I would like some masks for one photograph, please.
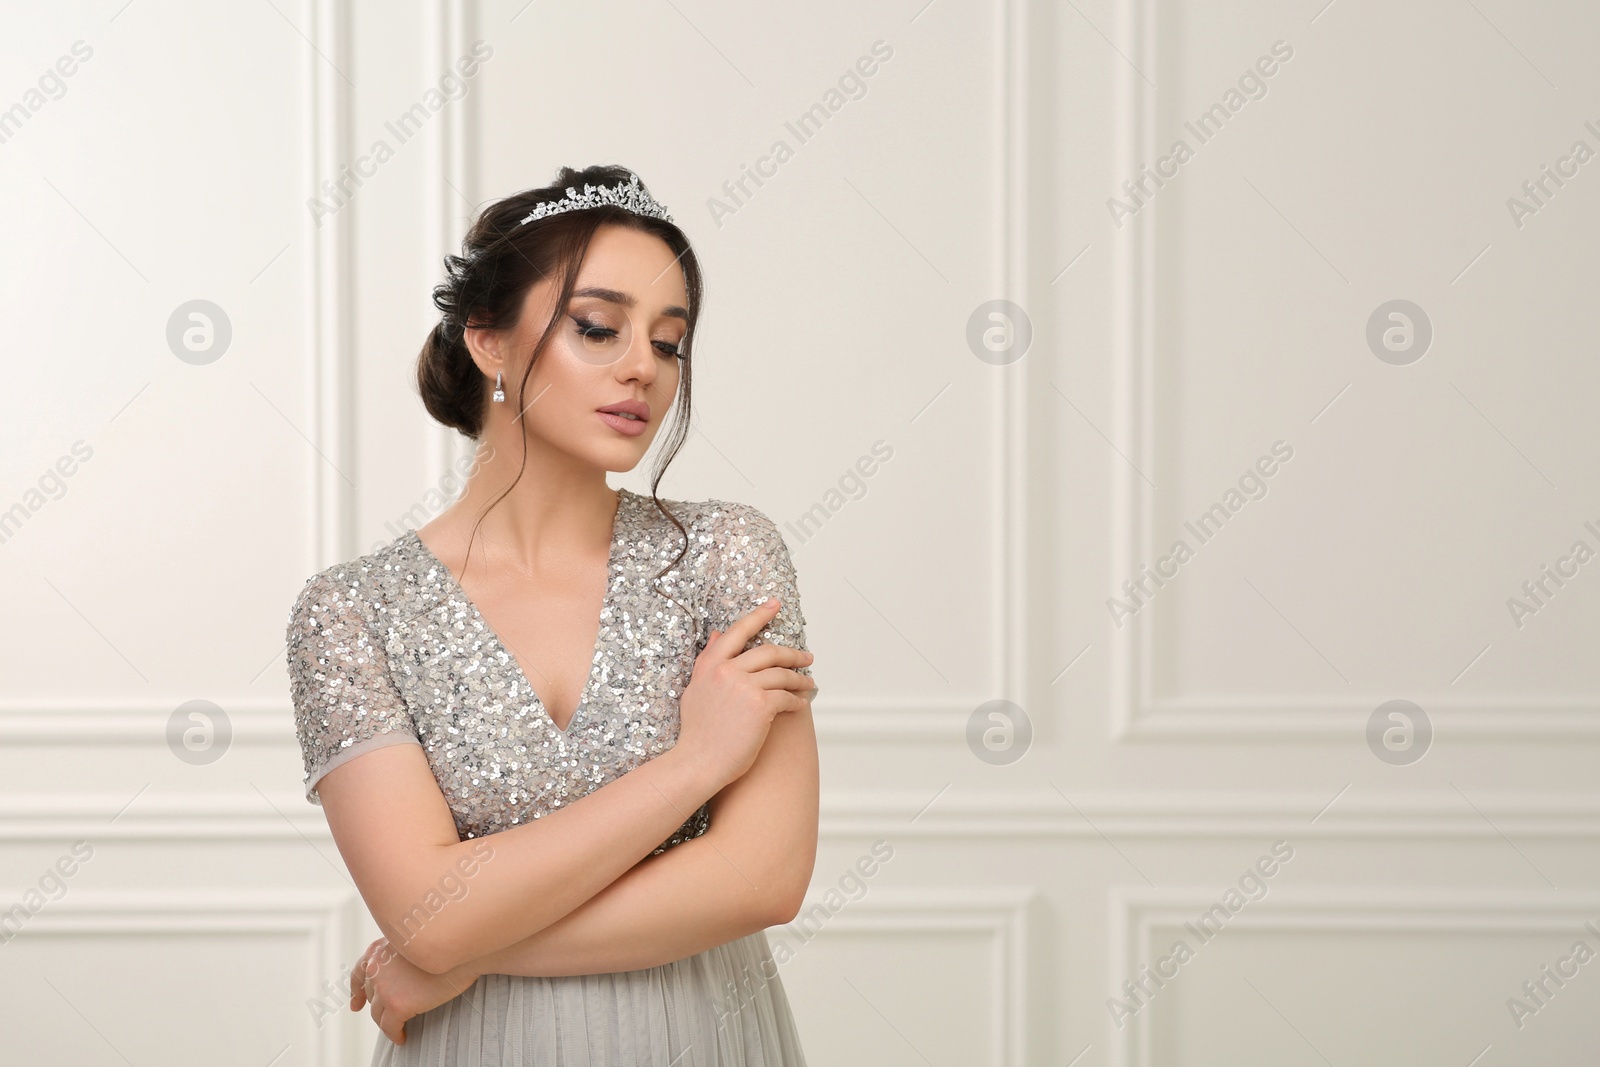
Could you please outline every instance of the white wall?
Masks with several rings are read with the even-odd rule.
[[[1540,1006],[1521,989],[1582,942],[1600,952],[1597,796],[1599,563],[1588,561],[1520,621],[1507,604],[1581,542],[1600,551],[1593,425],[1594,162],[1533,200],[1521,189],[1574,150],[1600,151],[1590,4],[1156,1],[820,4],[780,15],[752,5],[296,1],[232,5],[111,0],[86,5],[11,3],[0,16],[0,193],[6,201],[0,293],[8,330],[0,482],[0,596],[9,607],[0,648],[0,907],[39,905],[0,951],[0,1018],[16,1062],[365,1063],[375,1032],[365,1014],[319,1021],[307,1006],[374,934],[317,810],[302,801],[281,650],[287,607],[307,574],[387,541],[461,453],[424,415],[410,380],[440,262],[480,203],[593,162],[635,167],[695,239],[709,282],[696,385],[698,428],[663,493],[750,500],[789,528],[820,678],[824,787],[814,935],[772,930],[811,1063],[1129,1065],[1573,1062],[1600,1037],[1600,964],[1582,966]],[[220,307],[232,332],[225,352],[189,363],[168,344],[168,319],[194,299]],[[1419,306],[1433,335],[1421,358],[1368,345],[1369,320],[1394,299]],[[1432,732],[1390,763],[1368,722],[1394,698],[1423,708]],[[389,127],[481,40],[479,69],[403,143]],[[1025,308],[1032,344],[999,354],[968,343],[1001,298]],[[198,699],[222,709],[203,764],[180,759],[168,725]],[[391,151],[331,213],[308,202],[381,139]],[[1025,708],[1029,728],[986,761],[981,737],[994,699]],[[711,203],[783,139],[793,152],[729,215]],[[1272,871],[1207,940],[1187,928],[1260,864]],[[1121,188],[1182,138],[1193,154],[1137,204]],[[1149,597],[1109,604],[1182,538],[1192,552]],[[1193,954],[1147,999],[1121,992],[1183,939]],[[891,453],[853,495],[830,496],[875,447]],[[787,126],[818,102],[838,110],[803,144]],[[1217,103],[1237,108],[1204,142],[1186,126]],[[1220,502],[1228,521],[1204,543],[1186,525]],[[840,77],[884,43],[854,99]],[[819,504],[834,514],[807,536],[799,520]]]

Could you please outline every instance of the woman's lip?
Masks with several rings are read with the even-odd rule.
[[[599,417],[617,431],[629,436],[637,436],[645,432],[648,424],[644,421],[631,419],[626,417],[602,411],[598,413]]]

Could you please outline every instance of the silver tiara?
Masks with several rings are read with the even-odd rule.
[[[581,195],[574,186],[565,187],[565,199],[541,202],[521,221],[519,225],[558,213],[607,205],[619,206],[636,214],[658,218],[668,222],[673,221],[666,208],[654,199],[641,185],[637,175],[632,175],[627,182],[606,186],[584,185]]]

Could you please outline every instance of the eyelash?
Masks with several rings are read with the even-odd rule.
[[[582,336],[615,336],[618,332],[613,329],[599,326],[599,325],[574,316],[573,320],[576,324],[576,332]],[[667,342],[653,342],[658,345],[666,345],[671,351],[663,353],[664,357],[669,356],[683,360],[687,358],[677,346]]]

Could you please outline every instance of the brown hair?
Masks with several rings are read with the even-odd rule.
[[[432,298],[442,317],[426,337],[417,358],[416,381],[425,408],[435,420],[476,441],[482,435],[489,383],[471,357],[463,337],[466,326],[508,330],[517,326],[528,288],[549,276],[560,280],[554,312],[535,345],[535,353],[543,351],[558,328],[593,234],[604,224],[624,226],[658,236],[675,254],[684,275],[687,294],[688,327],[679,348],[681,373],[673,426],[651,473],[651,499],[684,536],[684,546],[671,566],[687,551],[687,531],[656,495],[663,474],[687,438],[691,406],[691,355],[703,293],[701,270],[686,235],[675,223],[634,213],[617,205],[565,211],[524,224],[520,222],[537,204],[565,198],[565,188],[626,183],[636,175],[627,168],[608,164],[576,170],[562,166],[550,185],[519,192],[485,206],[462,240],[462,254],[444,256],[446,280],[433,288]],[[508,396],[522,410],[521,399],[535,360],[530,360],[520,383],[506,383]],[[526,436],[517,480],[526,467]]]

